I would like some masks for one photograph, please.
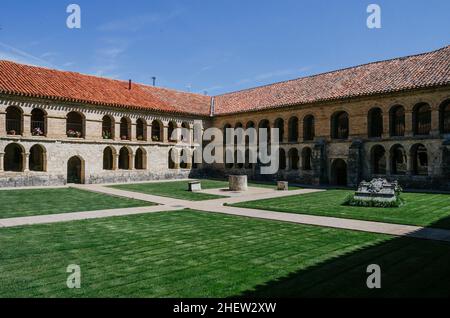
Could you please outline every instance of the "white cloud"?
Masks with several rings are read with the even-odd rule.
[[[0,41],[0,59],[2,59],[30,65],[50,67],[55,67],[50,62],[42,58],[38,57],[19,49],[4,43]]]

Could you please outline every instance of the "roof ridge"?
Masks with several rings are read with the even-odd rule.
[[[450,45],[448,45],[438,49],[430,51],[398,57],[376,61],[360,64],[330,71],[323,72],[306,76],[296,78],[262,85],[243,89],[217,95],[213,95],[216,97],[226,96],[232,94],[254,90],[261,88],[264,88],[280,84],[288,83],[304,79],[312,78],[316,77],[348,70],[376,64],[389,62],[397,60],[402,60],[425,55],[433,54],[446,49],[450,49]]]

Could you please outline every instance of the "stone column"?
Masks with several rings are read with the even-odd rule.
[[[391,155],[389,150],[388,148],[385,152],[386,162],[386,176],[391,176]]]
[[[168,143],[169,138],[168,133],[168,125],[164,124],[162,128],[163,132],[162,130],[162,140],[159,140],[164,143]]]
[[[118,170],[119,156],[117,153],[115,154],[113,154],[113,160],[112,169],[114,170]]]
[[[136,141],[137,139],[137,127],[136,122],[131,122],[130,125],[129,140],[132,141]]]
[[[114,136],[114,140],[121,140],[120,127],[120,122],[116,122],[115,125],[114,130],[115,128]]]
[[[304,132],[303,119],[300,119],[299,117],[298,124],[298,137],[296,142],[298,143],[299,142],[304,141]]]
[[[407,159],[407,168],[406,175],[409,176],[413,175],[413,159],[410,153],[408,151],[406,155]]]
[[[146,140],[151,142],[152,140],[152,126],[151,124],[147,124],[146,132],[147,136],[147,139]]]
[[[30,137],[31,135],[31,114],[25,113],[23,115],[23,123],[22,131],[23,129],[22,136],[25,137]]]
[[[6,113],[4,111],[0,111],[0,135],[6,135]]]
[[[410,137],[414,135],[413,128],[413,114],[411,110],[406,110],[405,113],[405,136]]]
[[[354,187],[358,186],[359,182],[361,181],[362,173],[362,158],[363,160],[362,151],[362,142],[357,140],[353,142],[349,149],[348,160],[347,172],[348,176],[348,185]]]
[[[129,170],[133,170],[135,169],[134,164],[134,158],[135,158],[134,154],[131,154],[130,152],[129,157]]]
[[[284,131],[284,134],[282,142],[285,143],[289,142],[289,119],[285,120],[284,121],[283,127]]]
[[[383,114],[383,130],[382,137],[386,139],[390,137],[390,114],[388,110],[387,114],[385,111]]]
[[[440,127],[439,118],[439,109],[435,108],[437,109],[432,109],[431,114],[431,135],[434,136],[439,136]]]
[[[4,153],[0,153],[0,172],[3,172],[4,170]]]
[[[23,155],[23,171],[26,172],[30,171],[29,168],[29,161],[30,153],[25,153],[21,154]]]

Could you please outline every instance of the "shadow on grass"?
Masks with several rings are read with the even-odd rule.
[[[287,276],[256,287],[237,296],[244,297],[283,297],[287,298],[302,297],[308,298],[323,297],[330,298],[341,297],[372,298],[376,297],[389,298],[412,297],[450,297],[450,242],[435,241],[405,237],[395,237],[379,244],[364,248],[299,271],[291,273]],[[366,284],[368,276],[367,267],[372,264],[378,264],[381,268],[381,289],[369,289]],[[439,223],[450,223],[450,217],[441,220],[432,226],[437,227]],[[415,235],[422,235],[427,229],[416,231]]]

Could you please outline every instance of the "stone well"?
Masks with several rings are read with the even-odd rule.
[[[230,175],[229,178],[229,190],[232,191],[247,191],[248,189],[248,185],[247,176],[245,175]]]

